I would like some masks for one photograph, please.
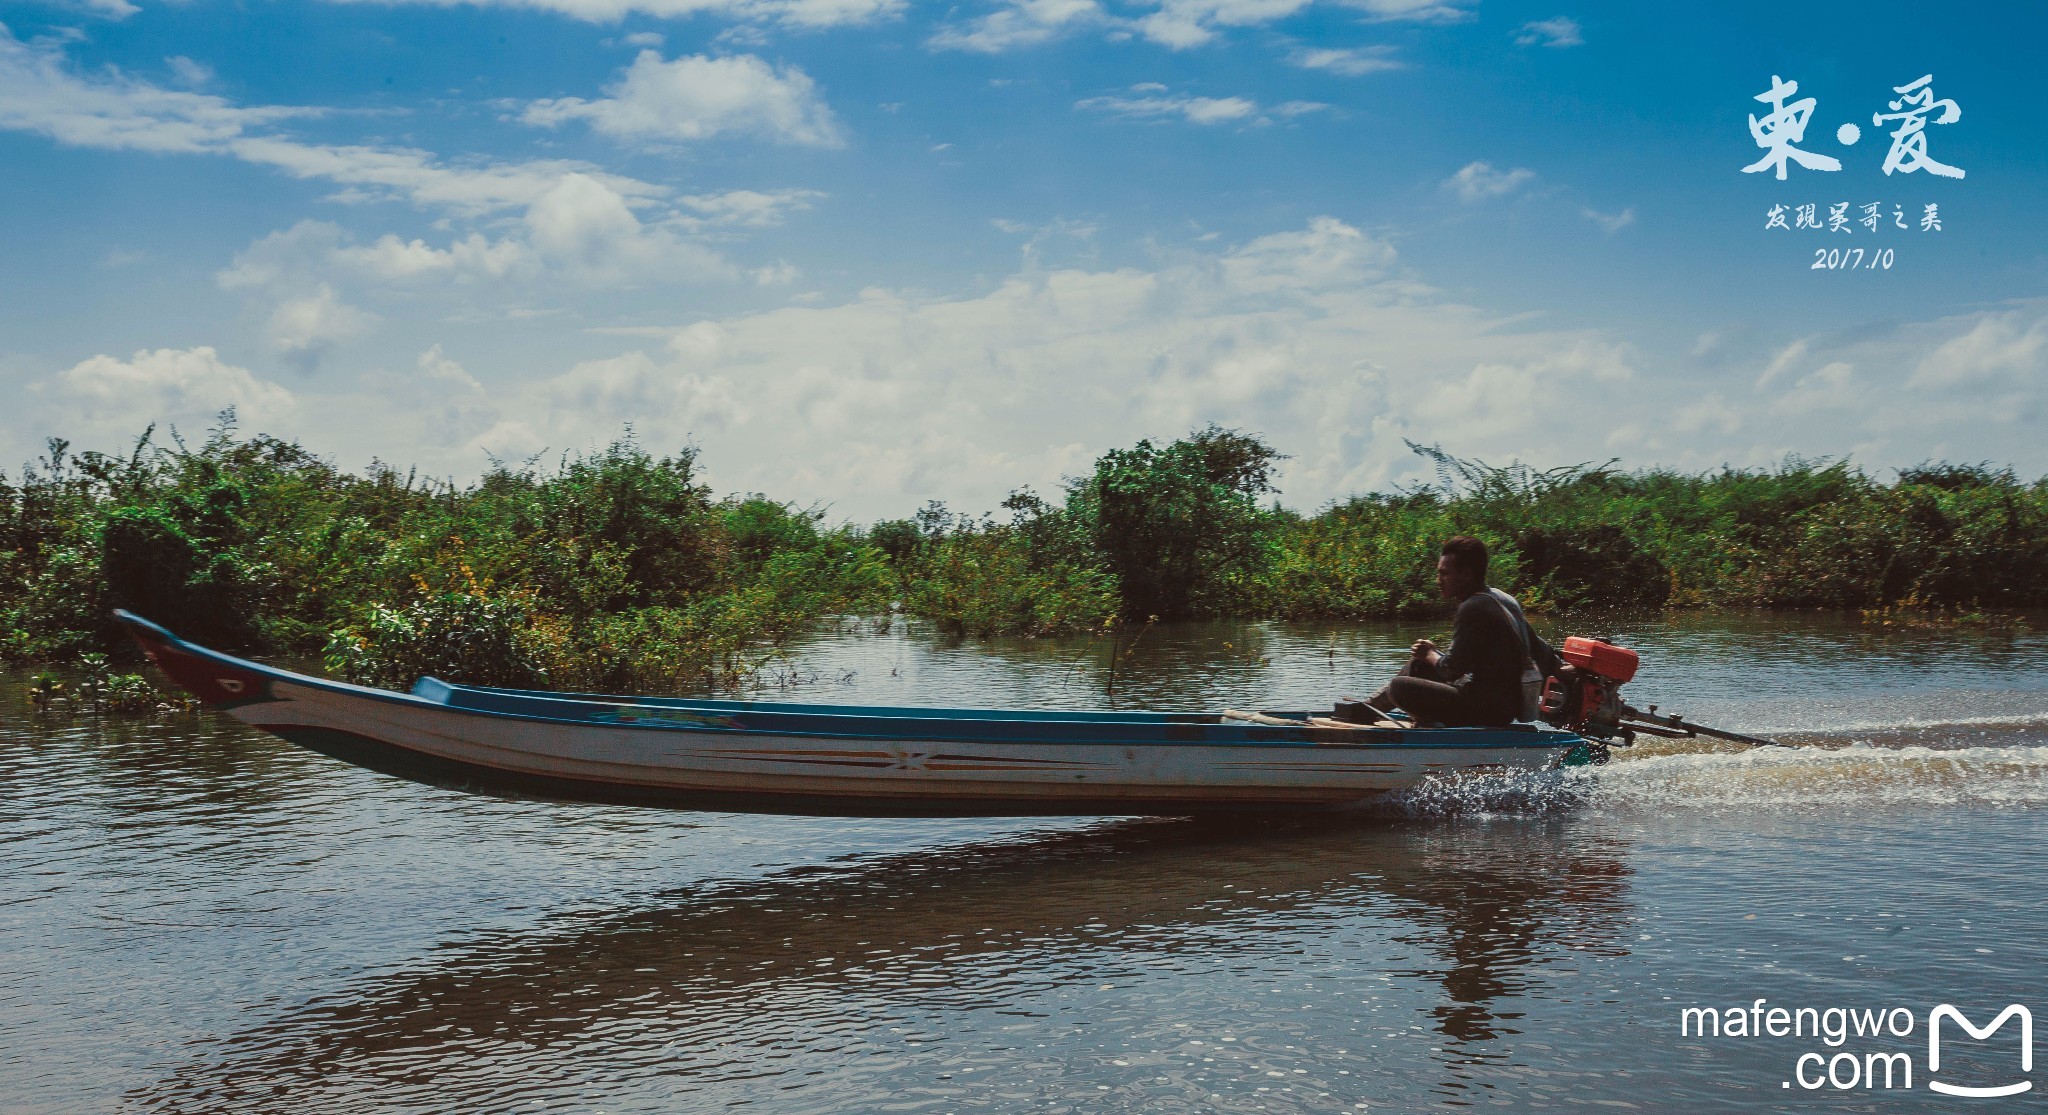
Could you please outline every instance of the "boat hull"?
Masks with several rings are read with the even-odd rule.
[[[1044,712],[839,707],[530,693],[455,686],[426,679],[410,694],[363,688],[275,669],[189,644],[148,622],[125,614],[122,619],[163,672],[206,702],[243,722],[344,762],[430,785],[501,796],[720,811],[889,816],[1172,815],[1213,812],[1353,809],[1430,777],[1549,768],[1580,738],[1543,728],[1378,730],[1245,724],[1207,714]]]

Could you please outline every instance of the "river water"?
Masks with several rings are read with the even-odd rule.
[[[1354,820],[843,820],[678,813],[470,798],[353,769],[212,716],[100,721],[31,714],[8,681],[0,723],[0,1111],[931,1112],[1589,1110],[1985,1110],[2038,1105],[2048,1067],[2023,1071],[2014,1025],[1978,1043],[1946,1021],[1939,1074],[1928,1074],[1928,1012],[1946,1002],[1980,1026],[2014,1002],[2048,1025],[2048,938],[2040,930],[2048,867],[2048,641],[2037,631],[1876,631],[1836,617],[1677,616],[1587,622],[1640,648],[1647,664],[1629,694],[1731,729],[1797,735],[1799,751],[1643,747],[1608,766],[1482,790],[1429,789]],[[844,702],[1190,708],[1305,707],[1370,689],[1429,624],[1326,627],[1256,624],[1153,628],[1119,662],[1114,696],[1100,645],[1033,642],[951,645],[915,631],[845,632],[810,646],[788,698]],[[1883,1033],[1715,1036],[1680,1031],[1684,1007],[1747,1008],[1758,997],[1839,1030],[1829,1008],[1879,1012]],[[2017,1099],[1958,1101],[1928,1090],[1929,1079],[1965,1086],[2034,1085]]]

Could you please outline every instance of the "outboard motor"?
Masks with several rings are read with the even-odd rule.
[[[1576,746],[1564,761],[1569,765],[1607,762],[1613,746],[1631,746],[1638,734],[1685,740],[1703,736],[1753,745],[1786,746],[1773,740],[1694,724],[1677,715],[1659,714],[1655,703],[1640,711],[1620,699],[1620,687],[1634,678],[1641,662],[1638,654],[1609,640],[1575,636],[1566,639],[1559,655],[1568,664],[1558,676],[1547,680],[1540,706],[1541,717],[1551,725],[1578,733],[1588,741],[1583,755]]]
[[[1620,687],[1634,677],[1641,661],[1637,652],[1601,639],[1573,636],[1566,639],[1559,655],[1568,664],[1559,676],[1547,680],[1539,708],[1544,721],[1575,732],[1594,742],[1583,761],[1605,762],[1610,756],[1607,744],[1618,739],[1623,747],[1633,742],[1632,732],[1621,723],[1632,711],[1619,698]]]

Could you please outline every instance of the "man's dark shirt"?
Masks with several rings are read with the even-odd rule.
[[[1531,660],[1545,676],[1555,674],[1563,664],[1554,651],[1529,628],[1512,598],[1496,589],[1484,588],[1466,597],[1457,608],[1451,646],[1438,665],[1439,680],[1456,685],[1471,704],[1471,712],[1484,723],[1508,724],[1522,715],[1524,669]]]

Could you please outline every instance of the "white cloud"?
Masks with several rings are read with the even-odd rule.
[[[1860,392],[1854,383],[1855,364],[1837,359],[1796,380],[1790,389],[1779,395],[1772,404],[1775,413],[1781,415],[1804,415],[1823,410],[1844,410],[1851,406]]]
[[[565,160],[451,166],[425,151],[392,147],[310,144],[276,132],[277,124],[319,114],[319,110],[286,106],[238,106],[218,96],[167,90],[111,70],[87,79],[71,73],[59,49],[22,43],[0,24],[0,128],[47,136],[65,145],[92,149],[222,155],[277,169],[295,178],[331,181],[355,191],[351,198],[399,198],[469,216],[529,205],[569,173],[597,177],[621,195],[647,200],[665,195],[663,188]]]
[[[192,88],[198,88],[210,83],[216,76],[212,68],[187,56],[170,56],[164,60],[178,82]]]
[[[1472,18],[1473,14],[1464,4],[1464,0],[1452,0],[1448,3],[1441,0],[1339,0],[1344,6],[1365,11],[1373,20],[1390,22],[1401,21],[1431,23],[1452,23]]]
[[[996,53],[1048,43],[1081,29],[1098,28],[1114,41],[1140,38],[1175,51],[1208,45],[1229,29],[1267,26],[1299,14],[1311,7],[1315,0],[1131,0],[1121,7],[1132,15],[1120,15],[1097,0],[999,0],[994,8],[964,21],[946,23],[926,41],[930,48]],[[1439,0],[1337,0],[1342,6],[1366,12],[1370,21],[1453,22],[1471,17],[1466,8]],[[1383,48],[1344,49],[1303,49],[1296,54],[1296,65],[1353,75],[1397,67],[1383,56]]]
[[[1294,455],[1287,478],[1290,501],[1307,504],[1391,479],[1410,467],[1398,436],[1452,440],[1472,451],[1543,443],[1588,418],[1570,384],[1628,379],[1633,359],[1626,348],[1588,332],[1500,332],[1498,321],[1397,275],[1394,249],[1343,221],[1327,218],[1154,270],[1025,270],[982,295],[943,299],[872,289],[842,306],[780,309],[673,329],[665,343],[591,361],[510,394],[497,427],[477,440],[502,454],[601,441],[629,420],[651,442],[700,442],[715,484],[832,500],[853,515],[896,513],[932,497],[985,508],[1020,482],[1051,488],[1101,450],[1145,436],[1174,436],[1210,419],[1268,434]]]
[[[714,194],[687,195],[678,199],[682,205],[700,215],[709,224],[754,227],[770,227],[782,224],[789,213],[809,209],[813,202],[826,196],[822,191],[806,189],[783,189],[770,191],[737,190]]]
[[[1298,293],[1364,287],[1388,278],[1396,260],[1394,248],[1333,217],[1318,217],[1303,230],[1269,234],[1253,240],[1223,256],[1219,262],[1226,286],[1242,294]]]
[[[1754,383],[1755,390],[1762,391],[1781,375],[1804,360],[1813,346],[1810,338],[1795,341],[1785,346],[1772,357]]]
[[[1467,165],[1442,183],[1443,188],[1455,193],[1461,201],[1469,204],[1510,193],[1534,177],[1534,172],[1525,168],[1518,168],[1503,172],[1482,161],[1476,161]]]
[[[273,137],[252,137],[233,142],[228,151],[247,161],[272,166],[296,177],[328,180],[356,189],[338,200],[362,200],[393,197],[471,217],[530,205],[550,191],[568,174],[601,180],[616,193],[638,199],[654,199],[668,192],[648,183],[603,172],[587,164],[560,160],[458,167],[446,165],[429,152],[400,148],[310,145]]]
[[[265,336],[273,352],[282,359],[309,372],[336,346],[365,335],[378,323],[376,315],[343,302],[329,286],[321,285],[308,296],[283,302],[272,311],[265,327]]]
[[[138,13],[141,9],[126,0],[71,0],[62,6],[74,7],[91,14],[118,21]]]
[[[1135,29],[1146,39],[1173,49],[1182,49],[1205,44],[1215,38],[1218,28],[1262,25],[1295,14],[1309,6],[1310,0],[1153,0],[1157,9],[1135,21]]]
[[[510,398],[491,445],[500,451],[599,442],[630,419],[643,437],[662,444],[695,439],[717,485],[829,500],[856,517],[899,513],[931,497],[983,509],[1022,482],[1051,490],[1100,451],[1144,437],[1171,437],[1211,420],[1263,434],[1292,456],[1281,478],[1288,503],[1300,507],[1422,476],[1400,439],[1439,442],[1462,454],[1554,466],[1613,451],[1635,464],[1769,466],[1788,452],[1854,454],[1871,466],[1961,453],[1971,459],[2027,452],[2042,408],[2041,337],[2048,337],[2048,302],[1840,340],[1812,339],[1787,363],[1785,384],[1736,401],[1702,389],[1698,376],[1601,331],[1532,329],[1454,302],[1400,273],[1393,248],[1347,223],[1327,217],[1211,255],[1192,255],[1154,270],[1027,270],[974,297],[934,298],[873,289],[842,305],[745,315],[674,329],[666,342],[583,363]],[[1954,401],[1952,385],[1912,387],[1912,373],[1937,353],[1966,367],[1975,397]],[[1985,399],[1998,401],[1997,418],[1986,422]]]
[[[542,260],[580,280],[600,284],[632,279],[667,279],[680,281],[729,280],[739,277],[736,269],[712,250],[684,238],[680,229],[664,224],[647,225],[638,218],[626,199],[595,178],[571,174],[529,208],[523,220],[528,241]]]
[[[438,343],[428,347],[402,368],[371,367],[322,395],[303,398],[301,427],[277,432],[289,436],[309,436],[308,445],[332,440],[332,431],[359,428],[378,429],[382,434],[371,453],[403,469],[425,464],[432,467],[462,455],[464,471],[480,471],[485,461],[471,442],[500,421],[500,412],[492,392]]]
[[[2013,314],[1992,312],[1974,316],[1968,330],[1944,341],[1916,364],[1908,381],[1912,387],[1949,388],[1998,382],[2039,382],[2048,377],[2048,321],[2038,318],[2030,321]]]
[[[584,176],[566,176],[527,210],[524,220],[535,248],[539,253],[557,259],[599,264],[606,250],[638,240],[644,229],[625,199],[595,180]]]
[[[81,75],[68,65],[59,45],[22,43],[0,26],[0,128],[41,134],[67,145],[107,150],[223,156],[343,188],[333,200],[402,199],[442,215],[434,238],[388,234],[364,244],[329,222],[309,221],[257,240],[217,276],[223,289],[250,291],[257,338],[270,354],[307,369],[338,345],[365,334],[375,316],[359,305],[379,289],[448,283],[564,281],[579,286],[662,280],[742,282],[750,276],[703,242],[775,224],[821,195],[801,189],[709,192],[678,199],[674,190],[569,160],[449,162],[423,150],[387,146],[307,143],[279,129],[312,111],[293,107],[244,107],[212,95],[163,89],[113,70]],[[648,51],[625,74],[609,100],[555,103],[559,115],[588,115],[595,126],[618,134],[705,135],[748,127],[800,143],[836,140],[832,118],[801,71],[772,69],[756,58],[662,60]]]
[[[1154,83],[1142,83],[1130,89],[1139,96],[1105,96],[1089,98],[1076,102],[1076,109],[1105,112],[1121,118],[1144,120],[1178,120],[1194,124],[1211,125],[1239,122],[1257,125],[1271,124],[1273,115],[1288,118],[1329,109],[1329,104],[1292,100],[1263,111],[1256,101],[1242,97],[1217,98],[1168,94],[1165,86]]]
[[[233,407],[251,424],[268,424],[288,420],[297,413],[296,399],[288,389],[253,375],[249,370],[224,362],[212,346],[138,351],[126,361],[110,355],[95,355],[31,387],[29,396],[39,407],[45,428],[115,439],[132,438],[151,423],[204,427],[224,408]]]
[[[416,364],[421,376],[427,380],[475,392],[481,392],[484,386],[459,363],[445,356],[441,345],[436,344],[420,354]]]
[[[585,358],[537,367],[519,341],[472,334],[490,373],[471,373],[447,349],[411,347],[391,371],[348,375],[342,360],[297,397],[199,349],[94,358],[29,388],[30,417],[1,425],[7,452],[28,451],[30,434],[80,431],[117,444],[151,420],[204,421],[223,405],[238,405],[254,425],[359,462],[372,454],[439,473],[475,474],[487,449],[503,456],[604,443],[630,421],[651,446],[700,445],[712,484],[834,504],[840,513],[864,518],[900,514],[934,497],[971,509],[991,508],[1018,483],[1051,490],[1103,450],[1216,422],[1264,435],[1291,457],[1281,478],[1287,503],[1299,507],[1424,476],[1400,439],[1441,443],[1456,453],[1549,466],[1615,453],[1631,464],[1693,469],[1770,465],[1786,453],[1849,454],[1871,468],[1931,458],[2013,460],[2024,469],[2045,467],[2038,437],[2048,376],[2048,300],[1783,344],[1724,335],[1702,355],[1645,353],[1612,331],[1542,327],[1534,317],[1463,306],[1405,272],[1391,244],[1341,219],[1324,217],[1227,247],[1166,247],[1152,268],[1049,267],[1035,260],[984,290],[939,296],[873,288],[837,305],[797,305],[662,328],[593,331]],[[295,283],[289,260],[352,246],[331,225],[281,232],[262,257],[239,260],[243,281]],[[603,218],[565,221],[563,251],[619,231]]]
[[[765,0],[754,0],[739,5],[739,13],[755,19],[772,20],[791,27],[814,30],[836,27],[872,24],[897,17],[905,10],[904,0]]]
[[[1516,44],[1524,46],[1541,45],[1546,47],[1561,48],[1583,45],[1582,29],[1579,23],[1567,17],[1560,16],[1555,18],[1525,23],[1516,34]]]
[[[793,66],[776,68],[752,54],[726,57],[688,56],[665,62],[655,50],[642,51],[617,82],[605,89],[610,98],[591,101],[573,97],[534,101],[520,116],[525,123],[551,127],[573,119],[586,120],[593,129],[615,138],[669,143],[701,140],[728,133],[754,135],[789,143],[829,147],[843,144],[839,126],[808,75]]]
[[[431,277],[479,278],[500,279],[530,271],[534,257],[522,242],[512,239],[491,240],[473,231],[467,237],[451,241],[447,248],[436,248],[417,238],[407,241],[389,233],[367,246],[336,246],[330,258],[344,268],[385,283],[404,283]]]
[[[1671,429],[1684,434],[1697,434],[1711,430],[1724,436],[1736,433],[1742,426],[1746,416],[1744,409],[1728,402],[1720,393],[1711,392],[1683,405],[1670,418]]]
[[[926,41],[933,49],[950,49],[992,54],[1048,42],[1076,28],[1112,22],[1096,0],[1007,0],[999,9],[966,23],[945,25]]]
[[[257,289],[279,285],[287,275],[329,255],[340,245],[345,235],[339,227],[329,222],[306,220],[260,238],[235,256],[230,266],[216,273],[215,280],[224,290]]]
[[[1581,208],[1582,215],[1610,235],[1635,223],[1636,213],[1632,206],[1614,214],[1607,214],[1588,208]]]
[[[662,18],[681,18],[701,15],[775,24],[804,31],[875,23],[899,16],[905,8],[904,0],[335,0],[344,3],[414,4],[418,6],[500,8],[545,11],[590,22],[613,23],[633,14]]]
[[[1639,416],[1619,425],[1615,451],[1658,457],[1668,462],[1766,464],[1787,454],[1852,456],[1872,468],[1928,459],[2003,460],[2043,468],[2036,431],[2044,419],[2043,386],[2048,379],[2048,300],[2039,300],[1932,320],[1860,328],[1839,336],[1814,335],[1731,359],[1728,338],[1716,338],[1711,353],[1717,367],[1740,376],[1743,363],[1757,369],[1747,399],[1729,400],[1714,392],[1698,400],[1699,374],[1672,377],[1671,422],[1639,403]]]
[[[1405,63],[1394,57],[1394,47],[1377,45],[1360,48],[1301,48],[1288,56],[1289,63],[1304,69],[1321,70],[1346,76],[1360,76],[1405,68]]]
[[[165,153],[219,151],[249,130],[310,113],[309,109],[281,107],[251,108],[237,106],[219,97],[163,89],[112,70],[96,82],[79,79],[67,72],[61,52],[53,46],[33,46],[16,39],[4,25],[0,25],[0,128],[44,135],[70,146]]]
[[[1077,108],[1102,111],[1129,118],[1178,118],[1190,123],[1213,124],[1244,120],[1254,116],[1259,109],[1255,101],[1240,97],[1216,98],[1179,96],[1105,97],[1088,98],[1075,103]]]
[[[495,237],[477,231],[452,236],[442,245],[386,234],[365,245],[331,222],[309,220],[257,239],[216,276],[223,289],[248,290],[271,300],[313,297],[321,285],[347,280],[370,289],[421,288],[423,284],[567,283],[584,288],[653,280],[683,282],[734,281],[743,277],[739,269],[696,238],[712,229],[764,226],[809,203],[811,191],[735,192],[678,199],[696,215],[660,214],[655,221],[643,220],[632,200],[598,177],[569,172],[534,199],[515,223],[498,222]]]
[[[412,284],[424,280],[468,281],[533,276],[541,261],[523,240],[510,236],[495,240],[473,232],[440,249],[418,238],[407,240],[388,233],[367,246],[358,244],[342,229],[329,221],[307,220],[255,240],[215,276],[222,289],[259,291],[275,295],[308,290],[324,278],[342,275],[384,286]]]

